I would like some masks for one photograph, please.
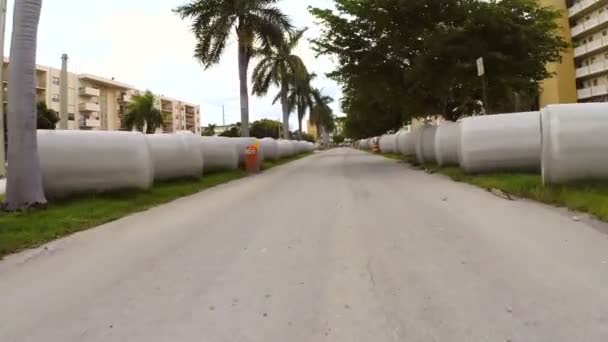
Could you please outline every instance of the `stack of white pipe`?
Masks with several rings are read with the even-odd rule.
[[[290,157],[295,155],[295,149],[292,141],[286,140],[279,140],[277,141],[278,147],[278,154],[279,158],[283,158]]]
[[[260,146],[263,152],[264,158],[264,160],[276,160],[279,158],[278,151],[278,145],[277,141],[272,138],[262,138],[264,139],[260,139]]]
[[[397,135],[395,134],[384,134],[386,135],[382,135],[379,139],[379,146],[380,152],[385,153],[396,153],[397,151]]]
[[[184,177],[198,177],[202,175],[203,169],[203,159],[201,149],[201,141],[199,137],[190,132],[179,132],[174,134],[158,134],[146,135],[146,137],[152,158],[154,169],[154,180],[166,180]]]
[[[226,170],[234,170],[238,168],[238,155],[237,146],[229,141],[230,138],[220,137],[201,137],[201,148],[204,161],[204,172],[214,172]]]
[[[128,188],[143,189],[148,189],[153,185],[154,171],[150,150],[144,134],[137,132],[58,130],[37,130],[38,150],[42,173],[44,190],[47,198],[58,198],[80,193],[96,193]]]
[[[441,166],[448,165],[460,165],[460,123],[446,121],[440,124],[437,128],[435,136],[435,153],[437,164]]]
[[[435,136],[437,128],[436,126],[429,125],[425,125],[418,130],[415,134],[415,150],[418,163],[432,163],[436,162],[435,149]]]
[[[415,152],[414,133],[406,131],[402,131],[397,134],[397,151],[405,156],[413,155]]]
[[[461,122],[460,165],[466,172],[473,173],[500,171],[538,171],[540,167],[541,139],[540,118],[540,112],[525,112],[520,113],[489,115],[464,118]]]
[[[602,179],[608,179],[608,103],[590,103],[582,104],[549,105],[541,111],[542,129],[542,177],[545,184],[585,180]]]

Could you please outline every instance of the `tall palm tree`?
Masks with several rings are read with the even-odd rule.
[[[263,57],[254,69],[252,76],[253,85],[252,92],[254,95],[263,96],[267,94],[271,85],[279,87],[279,93],[274,100],[280,99],[282,105],[284,138],[287,139],[289,134],[289,115],[293,109],[289,109],[289,103],[288,99],[290,84],[301,83],[306,77],[308,73],[304,64],[301,58],[293,53],[304,33],[307,29],[291,32],[281,45],[267,48],[257,53]]]
[[[8,114],[7,118],[8,136],[8,172],[6,197],[2,207],[7,211],[23,210],[33,207],[44,206],[47,202],[43,190],[41,169],[38,155],[36,126],[37,122],[36,99],[36,68],[35,63],[38,26],[42,4],[42,0],[19,0],[14,3],[13,25],[8,76]]]
[[[321,90],[314,88],[311,91],[311,92],[315,102],[310,112],[310,121],[316,126],[317,132],[317,136],[321,138],[327,135],[329,131],[333,130],[335,125],[334,120],[333,111],[329,105],[329,104],[333,102],[333,98],[329,96],[323,94]]]
[[[315,99],[311,82],[316,76],[315,74],[308,74],[302,78],[294,78],[291,83],[288,99],[288,106],[290,114],[294,109],[297,113],[298,119],[298,129],[301,137],[302,135],[302,122],[306,113],[314,107]]]
[[[193,0],[188,4],[180,6],[174,10],[184,19],[189,18],[193,19],[191,28],[198,41],[195,50],[195,57],[207,68],[218,63],[224,51],[231,34],[234,30],[238,43],[238,62],[240,89],[242,136],[249,136],[249,111],[247,75],[249,63],[257,46],[264,48],[281,45],[284,33],[292,31],[292,26],[287,16],[282,13],[280,9],[274,6],[279,0]]]
[[[137,129],[137,131],[144,132],[147,134],[152,134],[164,124],[163,116],[160,110],[155,106],[156,98],[149,90],[144,93],[133,97],[133,101],[129,105],[123,119],[123,127],[129,130]]]

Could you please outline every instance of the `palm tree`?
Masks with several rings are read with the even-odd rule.
[[[316,126],[319,139],[323,138],[326,140],[328,132],[332,131],[335,126],[333,112],[329,104],[333,102],[333,98],[322,93],[321,90],[314,88],[311,92],[315,102],[310,113],[310,121]]]
[[[280,99],[282,107],[283,117],[283,126],[284,138],[287,139],[289,130],[289,116],[293,108],[290,108],[288,99],[290,84],[297,84],[303,82],[308,73],[304,64],[301,58],[293,53],[304,33],[307,29],[303,29],[290,34],[281,45],[267,48],[257,53],[262,56],[258,64],[254,69],[252,76],[253,86],[252,93],[259,96],[263,96],[267,94],[271,85],[279,87],[279,92],[274,102]]]
[[[144,93],[133,97],[133,101],[129,105],[123,119],[123,127],[129,130],[137,129],[137,131],[144,132],[147,134],[152,134],[164,124],[162,113],[155,105],[156,99],[153,93],[147,91]]]
[[[292,81],[288,99],[288,107],[290,113],[296,110],[298,117],[298,129],[301,137],[302,135],[302,122],[306,113],[314,107],[315,99],[312,87],[311,86],[311,81],[317,76],[314,74],[308,74],[302,78],[294,78]]]
[[[38,26],[42,4],[42,0],[19,0],[14,3],[13,25],[9,67],[8,74],[10,87],[8,89],[8,114],[7,118],[8,136],[8,172],[6,197],[2,207],[7,211],[25,210],[29,208],[43,206],[47,203],[43,190],[41,169],[38,155],[36,125],[37,121],[36,100],[36,67],[35,63]]]
[[[249,63],[258,44],[264,49],[282,44],[284,33],[293,30],[290,21],[277,7],[273,6],[279,0],[193,0],[188,4],[177,7],[174,11],[180,15],[182,19],[189,18],[193,19],[191,28],[198,41],[195,50],[195,57],[207,68],[218,63],[224,51],[233,29],[236,34],[238,45],[238,61],[240,89],[242,136],[249,137],[249,111],[247,75]]]

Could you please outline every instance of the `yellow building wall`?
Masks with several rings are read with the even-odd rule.
[[[563,14],[558,23],[560,32],[565,41],[571,45],[562,54],[562,61],[559,63],[552,63],[547,66],[547,70],[552,73],[555,73],[553,77],[545,80],[541,83],[541,89],[539,101],[540,108],[550,104],[565,103],[573,103],[577,102],[577,95],[575,69],[573,50],[571,44],[571,39],[570,28],[568,18],[568,11],[565,0],[538,0],[542,6],[552,7]]]
[[[308,134],[312,135],[316,141],[317,139],[318,141],[317,131],[317,127],[308,120],[307,124],[307,128]]]

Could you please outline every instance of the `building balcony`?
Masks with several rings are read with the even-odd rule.
[[[600,0],[584,0],[574,5],[568,9],[569,17],[571,18],[579,16],[584,13],[586,13],[600,5],[602,1]]]
[[[99,119],[93,118],[89,118],[81,117],[80,120],[80,127],[85,128],[99,128],[101,127],[101,123]]]
[[[590,87],[578,89],[577,94],[578,92],[578,98],[579,100],[583,100],[598,96],[608,95],[608,85],[603,84],[605,85],[601,85]]]
[[[84,102],[86,103],[80,103],[79,106],[79,110],[83,112],[99,112],[100,110],[100,105],[96,103],[88,102]]]
[[[79,89],[79,95],[84,96],[100,96],[100,90],[92,87],[82,87],[80,88]]]
[[[608,12],[604,12],[598,16],[591,18],[583,23],[575,26],[571,28],[571,34],[573,38],[574,38],[583,34],[591,31],[599,27],[604,24],[608,23]]]
[[[592,97],[591,92],[591,88],[581,88],[583,89],[578,89],[577,92],[578,99],[580,100]]]
[[[605,72],[608,72],[608,63],[605,62],[607,61],[600,61],[602,62],[597,62],[592,64],[588,66],[586,66],[576,69],[576,76],[577,78],[581,78]]]
[[[591,92],[592,96],[598,96],[607,95],[608,93],[608,86],[606,85],[597,85],[599,86],[594,86],[591,88]]]
[[[575,48],[574,49],[574,56],[577,57],[582,57],[582,56],[596,52],[604,48],[608,47],[608,36],[606,37],[601,38],[603,39],[597,39],[593,41],[579,46]]]

